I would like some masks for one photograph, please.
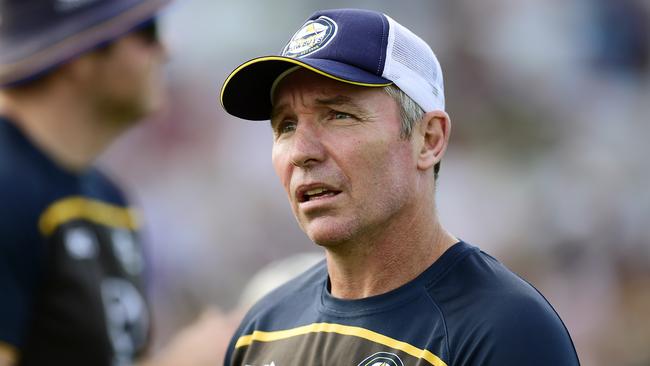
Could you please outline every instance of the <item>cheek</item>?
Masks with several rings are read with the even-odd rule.
[[[279,178],[281,183],[287,192],[289,193],[290,178],[291,178],[290,164],[288,160],[287,155],[281,151],[283,149],[279,146],[274,144],[272,151],[272,164],[276,173]]]
[[[360,161],[356,164],[366,166],[367,169],[375,171],[378,173],[386,169],[390,169],[394,163],[400,160],[401,151],[396,150],[394,144],[388,141],[383,140],[379,140],[369,144],[368,143],[364,144],[360,142],[356,145],[358,152],[354,155],[357,155]]]
[[[120,60],[121,62],[115,65],[114,67],[107,76],[108,82],[112,84],[113,90],[120,95],[131,98],[135,97],[145,89],[149,87],[149,80],[151,79],[150,70],[146,69],[141,63],[141,61],[129,60]],[[115,77],[115,75],[119,75],[119,77]]]
[[[131,73],[133,80],[139,80],[139,84],[141,88],[145,90],[158,86],[157,83],[161,80],[158,78],[157,71],[152,62],[148,62],[151,60],[142,59],[142,60],[135,62],[131,64],[128,70],[125,70],[125,73]]]
[[[137,49],[131,49],[121,55],[122,59],[120,64],[121,68],[119,75],[123,75],[123,78],[132,83],[137,83],[143,88],[149,87],[158,82],[162,79],[162,63],[157,60],[153,51],[141,47]]]
[[[399,143],[395,144],[387,143],[380,143],[367,150],[367,154],[363,154],[363,159],[354,165],[360,169],[359,173],[363,175],[363,184],[370,190],[379,190],[385,194],[386,190],[397,192],[405,183],[409,178],[412,173],[414,164],[413,159],[412,150],[409,146]]]

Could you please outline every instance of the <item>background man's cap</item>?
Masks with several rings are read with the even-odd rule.
[[[372,87],[379,87],[395,84],[427,112],[434,110],[444,110],[444,92],[442,71],[439,62],[428,44],[412,32],[384,14],[372,11],[353,9],[322,10],[313,14],[292,37],[278,56],[268,56],[252,59],[236,68],[224,82],[221,92],[221,103],[225,110],[232,115],[249,120],[269,120],[272,107],[272,94],[281,79],[297,68],[305,68],[330,78],[350,84]]]
[[[34,77],[99,45],[115,39],[154,17],[156,12],[171,0],[0,0],[0,86],[15,84]]]

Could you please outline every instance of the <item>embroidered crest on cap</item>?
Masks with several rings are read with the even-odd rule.
[[[305,56],[321,49],[328,45],[335,35],[337,31],[337,25],[332,19],[322,16],[318,18],[307,22],[296,32],[288,43],[283,49],[282,54],[284,56],[296,58]]]

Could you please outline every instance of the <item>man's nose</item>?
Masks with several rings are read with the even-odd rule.
[[[304,123],[298,123],[292,139],[292,143],[290,155],[291,162],[294,166],[306,168],[322,162],[325,158],[325,150],[321,138],[322,137],[317,128],[310,122],[306,122]]]

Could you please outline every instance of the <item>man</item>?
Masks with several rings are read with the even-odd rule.
[[[90,164],[122,132],[159,107],[162,101],[161,67],[166,57],[164,48],[157,39],[155,15],[167,0],[0,0],[0,203],[0,365],[128,365],[145,354],[150,334],[150,319],[144,298],[143,261],[138,235],[139,221],[118,187],[107,177]],[[212,344],[196,342],[214,336],[219,317],[208,314],[200,323],[182,333],[161,357],[147,361],[152,365],[204,364],[216,362],[219,353]]]
[[[231,73],[222,87],[221,101],[226,111],[247,120],[270,120],[274,136],[272,163],[288,195],[296,220],[312,241],[325,248],[327,259],[261,300],[244,318],[229,347],[225,365],[558,365],[578,365],[578,359],[569,334],[550,304],[530,285],[487,254],[453,236],[440,224],[435,207],[436,176],[449,141],[450,120],[445,110],[441,67],[431,49],[423,40],[384,14],[361,10],[341,9],[315,12],[293,36],[280,55],[250,59]]]

